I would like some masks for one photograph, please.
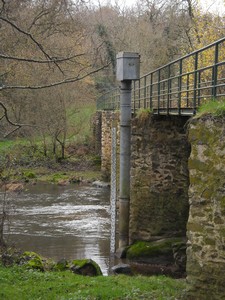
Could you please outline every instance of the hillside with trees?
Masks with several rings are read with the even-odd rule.
[[[79,144],[89,143],[88,147],[91,147],[90,130],[91,117],[95,109],[95,100],[102,93],[116,86],[115,70],[116,66],[116,54],[120,51],[131,51],[141,53],[141,72],[144,74],[181,56],[224,36],[224,17],[203,11],[196,0],[141,0],[131,7],[107,4],[103,5],[94,1],[50,0],[0,0],[0,7],[0,131],[1,141],[10,140],[21,138],[29,141],[32,151],[38,151],[45,157],[53,157],[57,162],[65,159],[71,154],[67,150],[75,147]],[[206,59],[210,60],[210,54]]]

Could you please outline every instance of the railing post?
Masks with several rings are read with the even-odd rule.
[[[168,83],[167,98],[167,115],[169,115],[170,102],[171,96],[171,78],[170,80],[171,72],[171,65],[168,65]]]
[[[217,67],[219,55],[219,45],[220,44],[216,43],[215,48],[215,54],[214,63],[212,78],[212,97],[215,98],[216,98],[217,94],[217,85],[218,67]]]
[[[153,96],[153,73],[151,73],[150,78],[150,110],[153,110],[153,98],[152,100]]]
[[[140,58],[139,54],[135,53],[124,52],[120,52],[117,56],[117,78],[121,83],[120,110],[120,171],[119,212],[119,249],[123,250],[122,249],[129,245],[129,230],[130,196],[130,170],[131,126],[131,102],[132,80],[136,80],[139,79],[140,65]]]
[[[183,63],[182,59],[180,59],[179,66],[179,70],[178,85],[178,113],[180,116],[181,108],[181,99],[182,83],[182,75]]]
[[[191,74],[187,74],[187,81],[186,82],[187,86],[186,91],[187,89],[186,96],[186,105],[188,109],[189,105],[189,75]]]
[[[199,107],[201,103],[200,104],[201,100],[200,102],[201,96],[201,71],[199,71],[198,76],[198,95],[197,99],[198,97],[198,102],[197,103],[198,107]]]
[[[136,109],[136,83],[134,80],[133,85],[133,112],[135,115]]]
[[[195,55],[194,70],[194,88],[193,103],[194,114],[196,113],[197,107],[196,98],[197,100],[197,89],[198,73],[198,52],[196,52]]]
[[[147,82],[147,76],[145,76],[144,79],[144,109],[148,108],[147,107],[146,103],[147,91],[147,86],[146,88]]]
[[[157,103],[158,108],[157,106],[158,112],[159,115],[160,107],[160,94],[161,90],[160,83],[160,68],[158,71],[158,80],[157,84],[158,88],[158,103],[157,101],[158,105]]]

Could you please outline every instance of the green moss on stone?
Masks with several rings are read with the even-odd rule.
[[[64,271],[68,269],[69,267],[69,265],[67,261],[68,260],[62,259],[55,264],[54,265],[53,270],[56,271]]]
[[[195,232],[202,232],[204,231],[204,227],[201,225],[197,223],[193,223],[189,222],[187,225],[187,227],[188,231]]]
[[[208,172],[211,168],[210,164],[208,163],[209,162],[205,163],[197,159],[190,159],[189,162],[189,169],[197,169],[199,171],[204,172]]]
[[[73,270],[77,269],[78,270],[84,268],[86,266],[90,265],[94,268],[96,272],[96,276],[98,276],[102,275],[102,272],[99,266],[96,262],[91,259],[83,259],[81,260],[73,260],[70,264],[70,269]]]
[[[215,240],[211,239],[207,237],[204,239],[204,241],[206,245],[215,246]]]
[[[136,242],[127,249],[126,257],[129,259],[136,259],[145,258],[156,257],[162,255],[172,255],[173,251],[172,249],[172,245],[176,244],[177,246],[177,243],[181,242],[181,238],[174,238],[172,239],[165,239],[153,242],[140,241]]]
[[[80,260],[74,260],[73,259],[72,264],[76,266],[82,267],[90,261],[87,259],[82,259]]]
[[[41,256],[34,252],[25,251],[21,256],[19,260],[19,264],[25,265],[27,267],[33,269],[37,269],[43,271],[44,271],[44,265],[43,260]]]
[[[224,208],[225,208],[225,196],[221,197],[220,204],[221,202],[221,207]]]

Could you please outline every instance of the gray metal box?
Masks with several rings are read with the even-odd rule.
[[[117,55],[117,79],[118,81],[131,80],[135,80],[139,79],[140,75],[140,56],[138,53],[128,52],[119,52]]]

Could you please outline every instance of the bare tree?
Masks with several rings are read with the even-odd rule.
[[[105,61],[104,64],[96,66],[95,62],[85,41],[88,37],[89,32],[86,29],[85,20],[80,17],[82,10],[82,18],[85,14],[85,7],[73,4],[73,1],[57,0],[52,0],[46,1],[42,0],[34,1],[18,0],[6,1],[2,0],[0,4],[0,40],[1,44],[0,49],[0,64],[1,68],[0,79],[0,88],[1,120],[6,120],[17,128],[21,128],[22,124],[14,121],[12,113],[8,112],[11,97],[10,93],[15,90],[34,90],[32,91],[78,82],[97,73],[108,65],[110,61]],[[18,100],[18,96],[14,103]]]

